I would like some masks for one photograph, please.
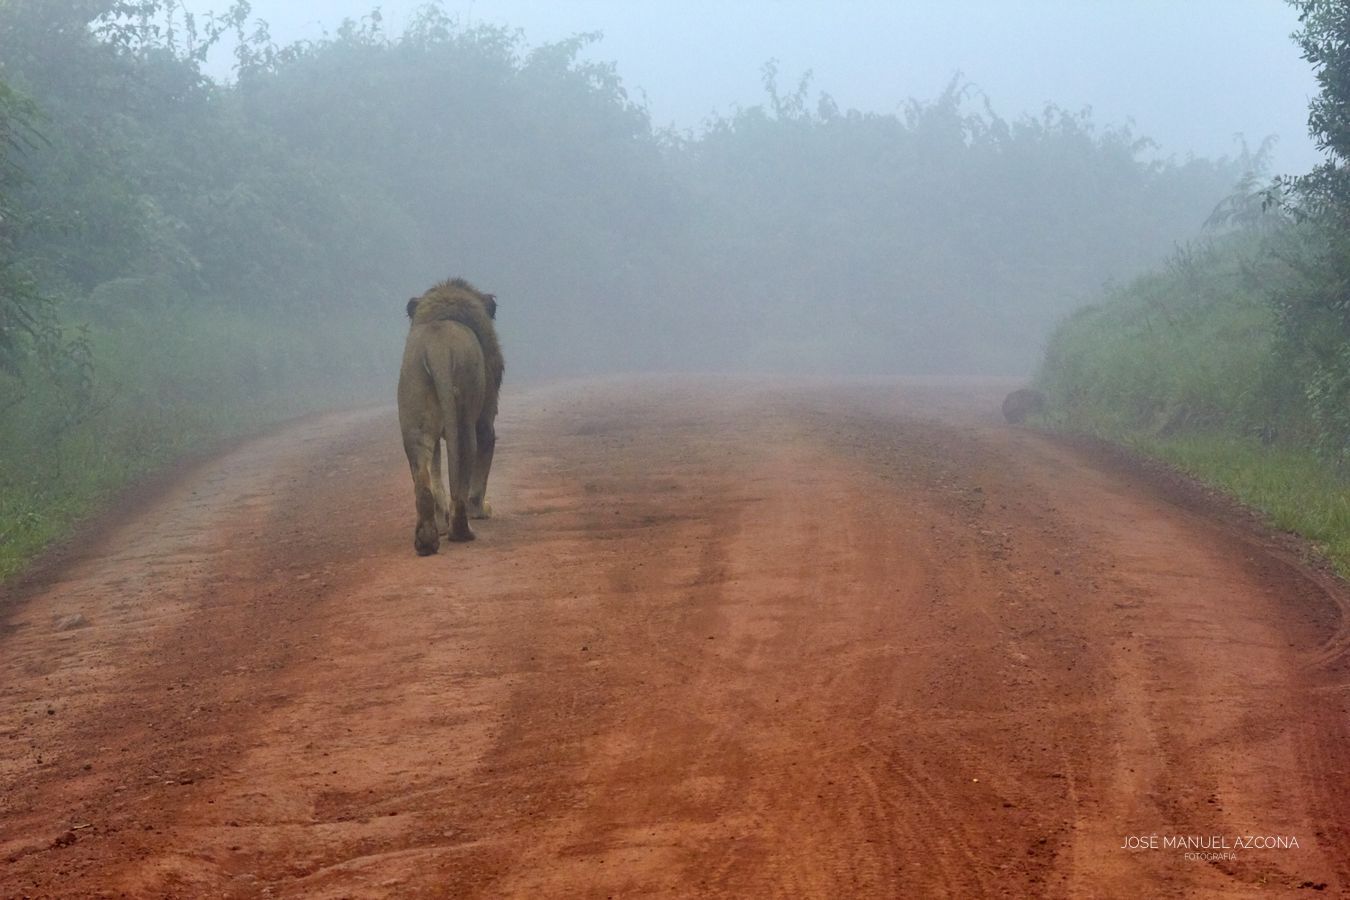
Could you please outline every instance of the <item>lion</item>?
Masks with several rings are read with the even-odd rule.
[[[412,474],[417,515],[413,546],[422,557],[438,552],[440,533],[447,533],[450,541],[472,541],[475,536],[467,520],[487,518],[491,510],[484,496],[495,447],[495,420],[505,365],[495,329],[496,297],[477,289],[460,277],[440,282],[424,294],[408,301],[407,314],[411,322],[398,383],[398,409],[403,442]],[[449,477],[449,503],[440,465],[443,440]]]

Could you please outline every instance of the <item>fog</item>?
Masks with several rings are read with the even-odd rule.
[[[844,107],[883,113],[897,111],[908,98],[936,96],[957,71],[988,94],[1003,115],[1038,111],[1048,102],[1075,110],[1089,106],[1100,123],[1130,122],[1158,143],[1160,155],[1219,157],[1237,152],[1236,134],[1255,144],[1272,135],[1279,139],[1271,163],[1281,171],[1304,172],[1320,159],[1306,129],[1307,101],[1317,91],[1314,77],[1287,37],[1298,27],[1296,11],[1279,0],[1119,0],[1110,3],[1073,0],[963,0],[903,3],[856,0],[841,4],[792,0],[742,0],[734,3],[602,0],[543,3],[530,0],[447,2],[444,9],[462,24],[484,23],[521,29],[531,43],[556,41],[578,33],[601,32],[603,38],[581,56],[614,63],[627,86],[645,100],[656,125],[697,129],[710,115],[762,101],[760,66],[774,58],[788,74],[813,70],[818,84]],[[374,4],[357,0],[330,0],[299,5],[278,0],[255,0],[253,10],[281,41],[320,39],[343,19],[367,16]],[[388,29],[400,30],[419,3],[401,0],[379,4]],[[228,75],[223,60],[214,70]]]
[[[505,298],[504,330],[522,371],[541,374],[640,367],[865,372],[1025,372],[1040,354],[1046,333],[1064,314],[1157,262],[1177,244],[1197,239],[1208,214],[1246,170],[1302,172],[1317,161],[1304,124],[1313,76],[1288,39],[1297,15],[1281,2],[940,4],[747,2],[738,4],[583,2],[552,4],[499,1],[443,4],[452,32],[462,35],[500,28],[523,63],[537,47],[589,36],[571,47],[574,70],[596,65],[614,77],[610,99],[646,121],[630,152],[683,157],[656,175],[578,148],[549,185],[491,162],[430,187],[445,203],[493,222],[445,224],[446,235],[421,233],[419,260],[403,259],[403,291],[450,271],[479,280]],[[376,17],[360,2],[292,4],[261,0],[252,5],[250,23],[265,22],[276,45],[334,42],[345,19],[396,42],[422,4],[384,3]],[[925,169],[897,172],[925,158],[876,131],[887,123],[908,126],[911,146],[980,117],[959,161],[946,156]],[[590,206],[602,231],[618,220],[621,230],[565,247],[533,207],[540,202]],[[406,110],[392,142],[430,127],[473,97]],[[800,101],[795,113],[775,108],[765,88],[765,64],[775,66],[777,92]],[[233,78],[227,40],[211,55],[207,70],[222,82]],[[288,139],[302,145],[303,104],[291,107]],[[392,146],[387,156],[406,173],[435,161],[409,162]],[[755,135],[761,110],[779,127],[777,133]],[[870,212],[851,204],[848,193],[874,194]],[[770,161],[750,146],[760,139],[774,145]],[[1009,141],[1019,122],[1041,130]],[[625,171],[641,183],[604,184]],[[887,157],[883,174],[857,170]],[[729,152],[711,173],[703,167],[719,151]],[[820,119],[823,97],[840,118]],[[491,128],[493,123],[460,121],[458,128]],[[984,199],[958,198],[978,185]],[[1063,153],[1083,155],[1064,169]],[[483,103],[485,119],[503,113]],[[925,127],[914,114],[929,105]]]
[[[220,362],[247,391],[299,379],[379,393],[393,372],[405,298],[452,274],[497,293],[510,371],[528,377],[644,369],[859,374],[1028,373],[1057,321],[1205,235],[1204,222],[1241,179],[1307,170],[1317,159],[1303,125],[1314,79],[1288,37],[1298,21],[1282,2],[789,3],[453,2],[444,4],[282,3],[188,4],[150,2],[119,18],[110,1],[3,5],[3,79],[31,104],[44,152],[13,152],[14,250],[67,329],[81,322],[132,345],[172,315],[237,320],[238,359],[217,340]],[[341,333],[343,369],[318,343]]]

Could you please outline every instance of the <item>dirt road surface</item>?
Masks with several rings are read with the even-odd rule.
[[[197,466],[44,564],[0,599],[0,897],[1148,897],[1345,896],[1350,890],[1350,638],[1346,593],[1278,537],[1178,479],[997,422],[1000,382],[799,382],[647,378],[557,384],[507,392],[492,497],[498,516],[478,525],[478,540],[421,560],[412,553],[412,493],[391,409],[336,415],[296,423]],[[1198,860],[1162,841],[1178,834],[1215,844]],[[1232,845],[1247,836],[1297,842],[1271,849]]]

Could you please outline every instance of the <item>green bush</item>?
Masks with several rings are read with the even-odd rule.
[[[1243,234],[1177,252],[1166,268],[1111,291],[1100,304],[1073,313],[1051,336],[1038,376],[1060,425],[1109,434],[1162,434],[1215,427],[1270,438],[1278,434],[1306,436],[1309,423],[1308,400],[1301,389],[1297,367],[1288,366],[1288,346],[1280,335],[1278,310],[1267,293],[1271,282],[1289,277],[1266,237]]]
[[[1318,238],[1308,225],[1243,231],[1176,254],[1167,267],[1109,293],[1102,303],[1071,315],[1053,334],[1036,380],[1049,399],[1044,421],[1053,428],[1099,435],[1161,458],[1223,488],[1268,516],[1275,526],[1304,534],[1324,547],[1341,572],[1350,575],[1350,480],[1334,441],[1347,427],[1343,369],[1326,369],[1289,334],[1277,297],[1307,276],[1298,263],[1305,244]]]
[[[285,418],[326,409],[390,401],[403,325],[396,319],[361,324],[342,318],[333,323],[304,324],[247,313],[201,310],[182,304],[150,314],[123,314],[119,321],[91,330],[89,351],[97,362],[86,395],[71,397],[69,380],[54,377],[33,359],[13,387],[0,431],[0,581],[17,571],[30,556],[135,478],[228,437],[246,435]]]

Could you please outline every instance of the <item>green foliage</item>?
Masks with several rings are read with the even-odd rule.
[[[1300,13],[1301,30],[1293,36],[1319,80],[1320,94],[1310,102],[1309,129],[1327,158],[1307,175],[1279,180],[1290,210],[1313,228],[1312,237],[1288,257],[1299,278],[1273,295],[1281,311],[1281,325],[1293,355],[1306,362],[1309,371],[1305,391],[1320,450],[1342,465],[1350,462],[1350,308],[1350,6],[1333,0],[1290,0]]]
[[[1137,434],[1166,435],[1199,429],[1222,428],[1253,436],[1308,437],[1308,411],[1297,367],[1290,367],[1277,325],[1278,312],[1268,297],[1271,289],[1296,277],[1273,251],[1274,238],[1240,232],[1202,245],[1178,249],[1165,268],[1109,292],[1101,304],[1085,308],[1066,319],[1052,336],[1037,379],[1049,396],[1053,418],[1061,426],[1119,437]],[[1295,240],[1291,234],[1278,239],[1282,246]]]
[[[1341,231],[1350,227],[1350,70],[1350,8],[1340,0],[1289,0],[1300,13],[1301,29],[1293,36],[1304,57],[1313,67],[1321,92],[1309,102],[1309,132],[1316,138],[1318,147],[1328,155],[1325,161],[1305,176],[1289,180],[1302,200],[1306,211],[1333,222]]]
[[[15,156],[32,145],[34,140],[31,122],[35,115],[31,103],[0,81],[0,378],[16,378],[22,360],[34,350],[49,347],[57,341],[47,305],[16,257],[13,244],[22,227],[23,213],[12,201],[11,194],[20,179],[20,172],[14,160]]]
[[[85,396],[73,396],[64,383],[45,377],[27,377],[27,389],[18,404],[0,413],[0,582],[17,571],[30,556],[68,529],[72,521],[95,510],[127,482],[227,437],[250,434],[286,417],[373,401],[388,384],[387,363],[397,353],[401,330],[397,324],[349,319],[321,321],[306,329],[283,328],[249,314],[170,302],[152,311],[99,309],[98,325],[90,331],[88,349],[97,366],[85,370],[89,380]],[[25,374],[39,375],[41,366],[31,360]]]

